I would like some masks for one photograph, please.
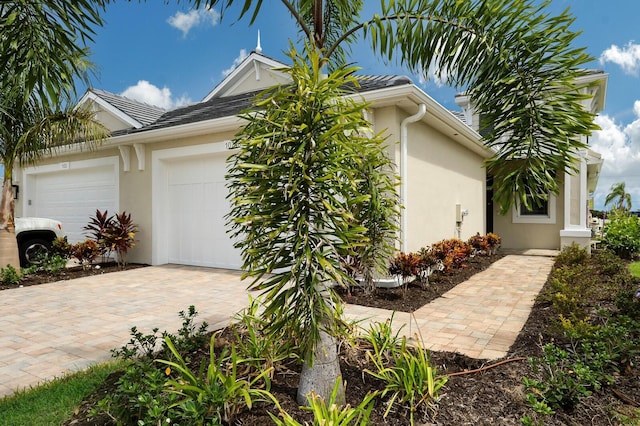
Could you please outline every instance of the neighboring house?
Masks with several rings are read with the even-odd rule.
[[[127,211],[139,227],[136,247],[130,252],[129,261],[156,264],[171,263],[236,269],[241,265],[240,255],[227,233],[225,216],[229,208],[225,178],[230,142],[241,127],[242,121],[236,114],[248,107],[257,92],[267,87],[288,82],[288,76],[277,70],[282,64],[254,51],[201,102],[166,112],[110,93],[92,89],[80,102],[97,110],[99,119],[113,131],[112,136],[94,151],[82,146],[71,146],[51,158],[43,159],[37,166],[19,170],[20,199],[15,203],[19,215],[52,217],[62,221],[72,243],[85,238],[82,228],[96,210]],[[492,220],[487,220],[487,205],[491,205],[487,190],[484,160],[492,154],[482,143],[479,134],[458,115],[448,111],[405,77],[395,76],[361,77],[357,95],[371,104],[366,114],[376,131],[387,131],[390,154],[403,180],[400,191],[404,208],[401,221],[402,251],[413,251],[442,239],[456,237],[466,239],[478,232],[485,233]]]

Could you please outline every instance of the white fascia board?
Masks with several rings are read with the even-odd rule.
[[[115,136],[109,138],[97,147],[89,148],[88,144],[84,143],[69,145],[60,148],[53,156],[74,153],[85,152],[90,149],[97,150],[102,150],[117,147],[120,145],[143,144],[153,143],[180,138],[192,137],[221,132],[239,129],[245,120],[236,116],[230,116],[170,127]]]
[[[408,100],[416,105],[425,104],[427,107],[427,112],[422,121],[427,122],[431,126],[436,128],[452,139],[474,152],[485,158],[489,158],[495,154],[494,150],[488,147],[483,144],[481,135],[460,120],[440,104],[416,86],[412,84],[397,86],[366,92],[349,95],[347,97],[359,99],[360,98],[372,104],[372,109],[378,106],[393,105],[398,105],[403,101]]]
[[[601,73],[594,73],[596,72],[580,77],[575,80],[577,85],[587,85],[591,84],[596,83],[598,87],[598,90],[596,94],[597,99],[596,99],[598,107],[598,112],[604,110],[606,106],[606,95],[608,83],[608,79],[609,75],[603,72]]]
[[[78,103],[76,107],[77,108],[81,105],[90,101],[92,101],[100,106],[105,110],[116,117],[135,128],[140,128],[144,125],[138,121],[123,112],[108,102],[103,99],[99,96],[89,90],[81,99]]]
[[[237,85],[236,80],[238,79],[247,72],[253,72],[253,67],[252,63],[255,61],[262,63],[271,68],[281,68],[287,65],[271,59],[259,54],[253,52],[221,82],[201,101],[205,102],[213,98],[218,94],[227,90],[227,88]]]

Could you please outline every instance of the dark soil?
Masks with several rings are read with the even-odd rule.
[[[128,264],[122,269],[114,262],[107,262],[94,265],[85,269],[80,266],[70,267],[55,273],[44,271],[40,271],[23,276],[18,284],[6,284],[0,283],[0,290],[5,290],[49,283],[102,274],[140,268],[148,265],[141,264]]]
[[[348,289],[337,288],[338,293],[346,303],[403,312],[412,312],[439,297],[473,275],[485,269],[505,255],[499,253],[491,256],[476,256],[468,260],[462,267],[448,271],[435,271],[429,278],[428,282],[421,282],[417,280],[411,282],[406,290],[400,287],[392,288],[379,288],[373,293],[366,293],[362,287],[352,287]]]
[[[523,377],[534,377],[526,358],[541,356],[541,345],[553,340],[549,327],[557,316],[547,302],[537,301],[527,322],[505,358],[488,362],[449,352],[433,352],[431,356],[439,374],[450,376],[448,382],[440,391],[438,402],[415,413],[416,425],[520,425],[524,415],[537,419],[525,399]],[[637,364],[631,370],[616,376],[615,384],[595,392],[571,410],[559,410],[552,416],[538,417],[539,425],[606,425],[637,424],[640,391]],[[399,297],[398,290],[379,290],[374,297],[364,297],[354,289],[351,296],[343,295],[351,303],[356,301],[387,308],[413,310],[443,293],[479,270],[484,269],[490,262],[469,262],[467,268],[442,275],[431,281],[426,290],[419,285],[411,285],[405,297]],[[381,383],[362,371],[371,367],[364,355],[364,347],[353,349],[343,345],[341,363],[343,377],[347,384],[347,403],[356,407],[368,392],[382,389]],[[300,409],[295,400],[300,368],[295,362],[277,367],[272,384],[272,392],[285,410],[300,422],[312,424],[313,419],[309,412]],[[78,407],[75,414],[65,425],[83,426],[116,425],[106,414],[91,417],[90,412],[104,396],[114,391],[118,377],[116,372]],[[394,409],[385,417],[386,403],[378,401],[372,411],[369,425],[409,425],[409,412],[405,409]],[[277,413],[272,405],[256,404],[252,410],[241,413],[233,424],[245,426],[273,424],[267,412]],[[207,354],[207,347],[189,355],[197,361]],[[625,413],[636,419],[623,422],[613,413]],[[420,297],[423,302],[413,302]]]

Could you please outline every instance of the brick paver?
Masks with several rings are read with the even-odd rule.
[[[15,391],[110,358],[110,349],[121,346],[128,341],[130,328],[137,325],[139,332],[148,333],[154,326],[173,333],[181,326],[177,313],[195,304],[200,320],[206,320],[212,329],[226,326],[235,314],[247,305],[247,282],[240,281],[240,272],[196,267],[164,265],[10,290],[0,292],[0,397]],[[383,310],[347,304],[345,311],[347,318],[360,320],[365,328],[368,321],[384,321],[394,315],[393,324],[409,337],[417,336],[429,349],[457,351],[472,357],[492,359],[504,356],[527,318],[534,298],[544,283],[553,263],[552,257],[508,255],[438,299],[411,314]]]
[[[504,357],[527,319],[535,297],[545,283],[554,261],[553,251],[524,255],[508,255],[497,261],[486,270],[473,276],[439,298],[419,309],[412,314],[395,312],[392,323],[394,328],[410,339],[417,339],[425,347],[433,350],[456,351],[475,358],[494,359]],[[391,317],[391,313],[384,310],[348,305],[345,311],[348,317],[355,320],[366,318],[363,324],[366,328],[368,321],[385,321]]]

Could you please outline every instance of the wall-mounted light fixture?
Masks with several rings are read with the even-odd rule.
[[[13,193],[13,197],[16,201],[19,197],[19,185],[12,185]]]

